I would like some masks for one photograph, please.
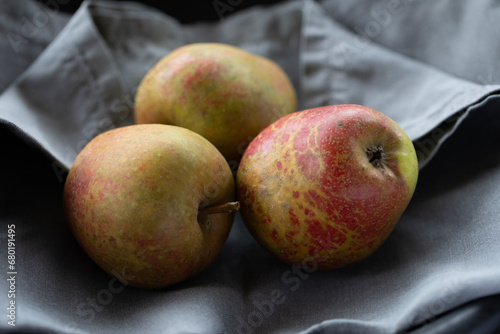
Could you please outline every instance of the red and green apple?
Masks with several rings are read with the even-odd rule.
[[[285,263],[324,269],[338,268],[363,260],[381,246],[389,236],[411,200],[418,179],[418,162],[412,141],[398,124],[379,111],[364,106],[344,104],[320,107],[301,111],[282,117],[262,131],[250,144],[246,150],[237,171],[237,191],[243,220],[250,232],[260,244]]]

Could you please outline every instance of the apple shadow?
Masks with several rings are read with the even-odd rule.
[[[473,182],[492,170],[500,166],[500,135],[498,111],[500,107],[500,96],[493,96],[479,104],[482,110],[472,110],[455,131],[442,145],[437,153],[420,171],[418,189],[414,197],[416,201],[423,196],[444,194]]]

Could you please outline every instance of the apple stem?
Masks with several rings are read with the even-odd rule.
[[[240,204],[237,200],[236,202],[230,202],[223,204],[215,206],[208,207],[201,209],[198,210],[198,215],[206,215],[222,213],[230,213],[238,211],[240,208]]]

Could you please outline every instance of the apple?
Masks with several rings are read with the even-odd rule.
[[[183,46],[173,51],[160,60],[149,70],[140,83],[136,93],[134,110],[135,124],[155,123],[175,125],[186,128],[200,134],[214,144],[229,162],[239,162],[248,143],[261,131],[272,122],[285,115],[296,111],[297,98],[294,88],[287,74],[273,60],[250,53],[234,46],[218,43],[195,43]]]
[[[187,129],[168,125],[149,124],[125,126],[105,132],[92,139],[77,156],[68,174],[64,188],[64,208],[68,223],[76,239],[89,256],[106,272],[118,279],[126,274],[127,284],[142,288],[161,288],[184,280],[203,271],[218,255],[230,231],[238,204],[235,200],[234,177],[225,159],[217,149],[203,137]]]
[[[365,259],[385,242],[412,198],[418,176],[418,162],[412,141],[397,123],[382,113],[364,106],[346,104],[326,106],[304,110],[282,117],[262,131],[248,146],[238,168],[236,185],[238,199],[241,205],[240,213],[248,230],[262,246],[284,262],[310,269],[330,269],[343,267]]]

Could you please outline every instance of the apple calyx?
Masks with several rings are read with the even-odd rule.
[[[238,211],[240,208],[240,203],[237,201],[233,202],[230,202],[219,205],[202,208],[201,207],[198,211],[198,216],[199,216],[222,213],[230,213]]]
[[[366,153],[367,157],[372,165],[377,168],[383,168],[385,164],[386,153],[384,152],[383,147],[380,143],[376,145],[372,145],[367,147],[366,149]]]

